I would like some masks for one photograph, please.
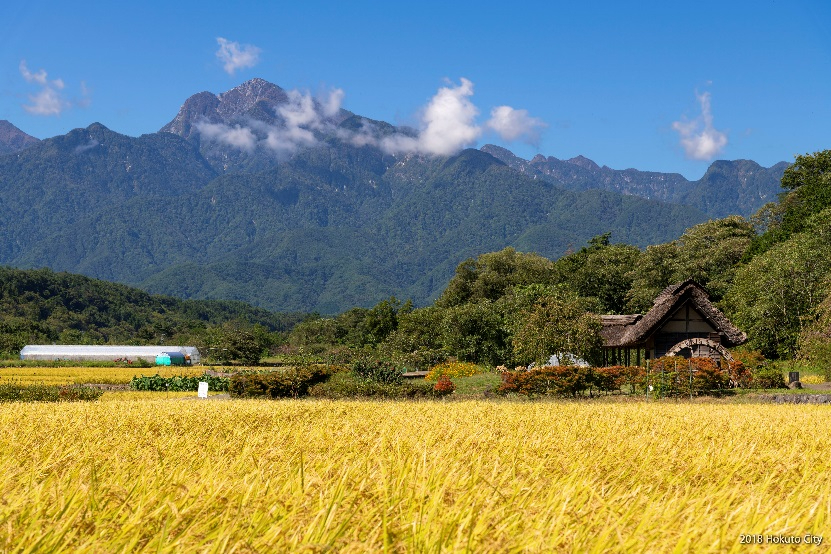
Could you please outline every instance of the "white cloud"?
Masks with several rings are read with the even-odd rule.
[[[342,89],[337,88],[330,91],[327,98],[323,99],[322,104],[323,114],[328,117],[334,117],[340,110],[345,93]]]
[[[34,83],[32,82],[42,85],[47,85],[47,74],[45,70],[41,69],[36,73],[32,73],[28,68],[25,60],[21,60],[19,65],[19,69],[21,74],[27,82]]]
[[[687,157],[696,160],[711,160],[721,153],[728,142],[726,134],[714,128],[710,100],[711,96],[708,91],[701,94],[696,93],[697,99],[701,106],[701,114],[693,120],[682,119],[673,123],[672,128],[679,133],[681,144],[685,151]]]
[[[331,118],[339,112],[344,95],[342,89],[334,89],[318,99],[297,90],[287,91],[288,100],[276,108],[277,124],[272,125],[251,119],[243,125],[214,124],[206,121],[198,124],[197,129],[206,139],[221,142],[249,152],[259,147],[269,149],[280,157],[289,156],[299,148],[314,146],[318,141],[314,132],[320,131],[332,134],[356,146],[374,146],[389,154],[419,154],[449,156],[473,144],[481,137],[484,128],[475,123],[480,110],[472,103],[473,83],[462,77],[460,84],[441,87],[422,110],[420,130],[409,133],[399,132],[383,135],[378,127],[364,120],[359,130],[351,130],[335,126]],[[493,109],[486,125],[508,141],[524,137],[530,141],[538,137],[538,130],[545,125],[541,120],[531,117],[526,110],[518,110],[508,106],[500,106]]]
[[[323,106],[309,94],[293,90],[288,92],[288,103],[282,105],[277,108],[277,115],[283,119],[283,126],[273,126],[268,129],[264,145],[279,154],[291,154],[299,147],[315,145],[316,141],[313,131],[323,128],[325,124],[325,111],[331,107],[331,96]],[[340,104],[338,99],[336,111]]]
[[[211,123],[206,121],[202,121],[195,124],[199,133],[206,139],[226,144],[241,150],[249,152],[253,151],[257,144],[257,138],[250,129],[237,125],[231,126],[221,123]]]
[[[510,106],[505,105],[496,107],[491,110],[491,117],[485,125],[500,135],[501,138],[508,141],[514,141],[523,137],[530,142],[536,142],[539,138],[539,130],[547,125],[542,120],[530,116],[527,110],[521,109],[515,109]]]
[[[394,134],[380,139],[377,144],[381,149],[390,154],[409,153],[416,152],[431,155],[451,155],[466,147],[473,145],[482,135],[484,129],[475,122],[480,110],[471,101],[474,85],[469,79],[462,78],[458,86],[441,87],[425,108],[421,120],[421,130],[416,137],[400,134]],[[541,120],[531,117],[526,110],[518,110],[508,106],[500,106],[492,109],[491,118],[485,125],[499,134],[504,140],[513,141],[523,137],[530,142],[539,139],[539,130],[546,125]]]
[[[469,98],[473,95],[473,83],[462,77],[460,86],[440,88],[426,108],[423,117],[424,128],[419,138],[419,148],[423,153],[441,155],[450,155],[475,142],[481,134],[481,128],[474,123],[479,111]]]
[[[40,91],[34,94],[27,95],[30,103],[22,106],[26,111],[34,115],[40,115],[44,116],[55,115],[59,115],[66,109],[70,107],[70,103],[64,98],[61,92],[65,87],[63,80],[59,78],[51,81],[48,80],[47,72],[43,68],[34,73],[29,70],[25,60],[21,60],[19,67],[20,73],[27,82],[36,84],[42,87]]]
[[[336,132],[329,118],[340,110],[343,90],[335,89],[322,99],[316,99],[309,94],[295,90],[287,91],[288,101],[278,106],[275,114],[281,123],[272,125],[256,120],[251,120],[242,124],[231,125],[202,121],[196,124],[197,130],[205,139],[225,144],[250,153],[260,146],[271,150],[281,157],[291,155],[299,148],[313,146],[318,142],[313,131],[325,129]]]
[[[231,76],[238,70],[252,67],[258,63],[261,49],[253,45],[246,44],[242,45],[238,42],[230,41],[221,37],[216,38],[219,48],[216,53],[217,58],[223,63],[224,70]]]

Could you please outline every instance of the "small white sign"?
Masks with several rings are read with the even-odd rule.
[[[199,382],[198,387],[198,398],[203,398],[207,399],[208,395],[208,383],[206,382]]]

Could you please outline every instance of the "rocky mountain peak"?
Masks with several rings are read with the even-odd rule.
[[[597,163],[581,155],[577,155],[579,156],[566,160],[567,162],[584,168],[592,171],[601,170]]]
[[[206,120],[215,123],[230,123],[248,117],[259,119],[268,116],[275,111],[277,105],[288,101],[288,96],[282,88],[261,78],[255,78],[219,95],[207,91],[198,93],[188,98],[182,106],[174,119],[159,131],[173,133],[188,138],[195,131],[194,126],[199,120]]]
[[[37,144],[40,140],[27,134],[6,120],[0,120],[0,155],[12,153],[22,150],[34,144]]]
[[[219,102],[217,106],[217,113],[225,119],[230,119],[246,115],[260,102],[265,102],[270,108],[288,101],[288,96],[282,88],[260,78],[254,78],[218,96]]]

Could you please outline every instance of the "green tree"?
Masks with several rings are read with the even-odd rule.
[[[444,309],[441,326],[444,349],[464,361],[497,365],[511,359],[510,332],[502,304],[485,300],[480,302],[463,304]]]
[[[553,283],[553,262],[536,254],[518,252],[509,247],[500,251],[480,255],[477,259],[467,259],[458,266],[455,274],[442,294],[436,302],[438,307],[450,307],[472,302],[479,302],[484,300],[495,301],[504,295],[511,287],[535,283]]]
[[[821,368],[827,380],[831,380],[831,293],[819,305],[814,312],[814,317],[809,319],[802,329],[798,339],[798,358],[818,368]]]
[[[785,170],[781,183],[782,188],[786,191],[780,197],[780,202],[776,208],[769,205],[763,206],[754,218],[757,222],[763,225],[764,232],[755,239],[749,251],[749,257],[764,252],[775,244],[785,241],[792,235],[806,229],[809,218],[831,206],[831,150],[824,150],[811,154],[797,155],[794,163]]]
[[[443,338],[443,322],[446,310],[432,306],[409,311],[399,314],[397,329],[386,338],[384,345],[384,349],[392,353],[402,356],[410,363],[423,368],[446,358],[449,354],[445,348]]]
[[[632,270],[640,263],[642,253],[638,248],[630,245],[610,243],[610,232],[590,239],[588,246],[555,262],[555,269],[557,276],[557,282],[566,284],[584,298],[596,298],[603,313],[622,313],[626,310],[627,296],[633,284]]]
[[[653,299],[667,286],[691,278],[706,288],[714,301],[719,301],[726,293],[732,283],[736,269],[750,246],[754,236],[754,228],[752,223],[739,216],[731,216],[726,218],[704,222],[686,230],[678,240],[669,243],[647,247],[640,262],[630,273],[633,285],[627,294],[627,308],[633,311],[645,312],[651,307]]]
[[[728,314],[735,323],[747,332],[751,347],[761,350],[765,356],[773,358],[790,357],[796,354],[798,339],[804,328],[813,319],[816,309],[831,290],[829,275],[831,271],[831,208],[812,217],[806,224],[806,230],[756,256],[747,264],[737,270],[735,280],[723,303]]]
[[[547,294],[536,298],[530,307],[523,312],[512,339],[515,361],[524,364],[532,362],[543,365],[553,353],[561,357],[574,356],[596,363],[602,351],[601,323],[599,318],[585,309],[585,303],[579,299]]]
[[[238,361],[247,365],[254,365],[258,364],[263,355],[271,344],[271,337],[266,329],[261,326],[253,325],[238,321],[234,321],[210,328],[205,333],[205,346],[207,350],[207,358],[220,363],[228,363],[232,361]]]
[[[383,341],[398,328],[400,316],[412,311],[412,304],[409,300],[403,303],[394,297],[380,302],[365,313],[363,319],[357,327],[360,337],[355,346],[370,345],[377,345]]]
[[[674,282],[677,277],[679,250],[677,241],[667,243],[648,246],[645,250],[640,262],[631,272],[632,286],[627,293],[627,313],[644,313],[650,309],[656,296],[665,288]]]

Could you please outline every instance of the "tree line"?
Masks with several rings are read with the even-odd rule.
[[[311,318],[295,326],[287,340],[292,348],[337,357],[368,351],[402,360],[415,368],[449,357],[491,365],[542,362],[555,352],[571,352],[589,360],[596,359],[601,347],[597,314],[643,313],[649,310],[655,297],[668,285],[691,278],[702,284],[725,314],[750,337],[747,346],[769,358],[801,358],[826,366],[831,360],[831,150],[802,155],[783,174],[781,195],[749,218],[734,216],[707,221],[687,229],[678,239],[640,249],[630,244],[612,243],[610,233],[594,237],[588,244],[556,260],[508,248],[465,260],[459,264],[447,287],[432,305],[417,309],[392,297],[369,309],[355,308],[332,318]]]

